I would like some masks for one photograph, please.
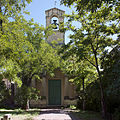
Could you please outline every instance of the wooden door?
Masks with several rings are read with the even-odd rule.
[[[61,80],[48,80],[48,97],[49,105],[61,105]]]

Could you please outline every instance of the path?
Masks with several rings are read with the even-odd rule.
[[[69,110],[55,109],[42,109],[39,116],[35,117],[34,120],[79,120],[77,119],[76,119],[71,115]]]

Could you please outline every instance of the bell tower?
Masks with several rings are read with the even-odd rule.
[[[65,33],[59,31],[59,24],[62,22],[64,22],[64,16],[63,16],[65,12],[66,11],[61,10],[57,8],[53,8],[45,11],[46,17],[46,27],[50,25],[51,24],[55,25],[54,26],[53,31],[55,32],[50,36],[49,36],[47,40],[48,42],[49,43],[53,41],[54,40],[58,42],[58,44],[63,44],[64,43],[64,39]]]

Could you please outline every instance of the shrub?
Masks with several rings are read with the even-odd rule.
[[[6,87],[3,81],[1,79],[0,81],[0,107],[5,107],[7,103],[8,99],[9,97],[10,99],[10,90],[6,88]]]
[[[120,120],[120,107],[116,109],[113,115],[113,120]]]
[[[35,88],[31,87],[23,86],[22,87],[17,89],[17,93],[15,99],[15,103],[16,101],[17,106],[24,108],[26,108],[27,102],[30,102],[28,101],[32,99],[37,100],[39,96],[39,92],[41,91],[39,91]]]

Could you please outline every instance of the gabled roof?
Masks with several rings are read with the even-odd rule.
[[[45,12],[56,9],[57,10],[64,12],[66,12],[62,10],[55,7],[50,9],[49,9],[45,11]]]

